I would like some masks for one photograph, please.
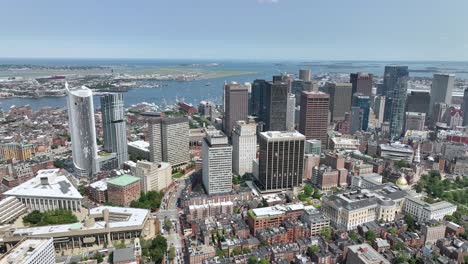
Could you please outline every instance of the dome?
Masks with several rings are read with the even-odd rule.
[[[396,182],[397,185],[402,186],[407,186],[408,184],[408,183],[405,177],[404,176],[403,174]]]

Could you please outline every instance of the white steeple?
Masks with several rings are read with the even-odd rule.
[[[414,156],[414,160],[413,158],[414,163],[420,163],[420,146],[421,142],[420,144],[419,142],[418,147]]]

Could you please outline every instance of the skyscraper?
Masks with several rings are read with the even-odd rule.
[[[452,94],[454,85],[455,75],[453,74],[433,74],[433,80],[431,88],[430,99],[431,99],[429,112],[432,113],[433,106],[437,103],[444,103],[451,106],[452,100]]]
[[[463,114],[463,126],[468,126],[468,88],[465,88],[464,93],[463,102],[463,106],[462,110]]]
[[[421,131],[424,130],[424,127],[426,115],[425,113],[411,112],[406,112],[405,119],[405,130],[417,130]]]
[[[429,92],[419,91],[411,91],[411,92],[407,97],[406,108],[406,112],[413,112],[426,113],[426,115],[430,113],[429,106],[430,106],[431,96]]]
[[[69,89],[67,82],[65,86],[67,94],[68,113],[72,144],[72,154],[75,173],[78,177],[91,177],[96,173],[97,163],[97,147],[95,125],[93,100],[92,91],[85,86],[75,89]]]
[[[286,109],[287,113],[286,118],[286,130],[290,131],[295,130],[295,125],[296,103],[296,99],[294,94],[289,94],[287,100],[287,104]]]
[[[367,131],[368,129],[369,118],[370,108],[370,97],[368,96],[357,93],[356,92],[353,96],[353,105],[354,107],[358,107],[361,109],[362,119],[360,130]]]
[[[163,162],[168,162],[174,167],[185,164],[190,160],[189,151],[189,130],[188,119],[185,117],[153,117],[149,119],[149,139],[150,145],[149,149],[150,153],[150,161],[158,163]]]
[[[350,76],[350,82],[352,85],[352,94],[359,93],[366,96],[371,96],[372,94],[373,80],[373,75],[368,73],[351,73]]]
[[[101,97],[101,107],[103,128],[104,148],[107,151],[116,153],[119,168],[128,160],[127,134],[124,110],[123,95],[120,93],[110,93]]]
[[[203,163],[202,178],[205,189],[208,194],[226,193],[232,190],[232,147],[228,143],[228,139],[221,131],[213,129],[206,129],[206,135],[203,140],[202,147]]]
[[[257,177],[260,189],[264,191],[272,191],[288,189],[301,185],[303,178],[304,148],[305,136],[295,131],[291,132],[268,131],[268,132],[260,132],[260,150],[258,163],[259,169]]]
[[[376,128],[380,128],[382,123],[384,122],[385,102],[385,96],[381,95],[378,95],[373,98],[373,102],[372,102],[374,114],[375,114],[376,122],[375,124]]]
[[[400,138],[403,130],[405,110],[406,99],[407,95],[407,84],[409,77],[409,72],[407,66],[386,66],[384,76],[384,84],[383,91],[386,96],[386,100],[384,120],[390,120],[390,138],[395,140]]]
[[[328,91],[330,95],[330,106],[329,104],[331,115],[331,122],[340,122],[344,121],[345,113],[350,111],[351,107],[352,93],[352,87],[351,83],[327,83]]]
[[[311,80],[311,70],[309,69],[300,69],[299,72],[299,79],[303,81],[308,82]]]
[[[256,158],[257,148],[257,137],[256,133],[257,127],[255,123],[248,123],[244,121],[238,121],[234,127],[232,137],[233,154],[232,156],[233,166],[232,168],[234,173],[241,176],[247,173],[253,173],[253,162]]]
[[[327,133],[329,121],[329,95],[325,93],[317,91],[303,91],[301,97],[300,119],[299,126],[299,132],[303,134],[307,139],[318,139],[322,142],[322,147],[326,147],[327,137]]]
[[[266,94],[267,88],[268,86],[267,81],[258,79],[253,82],[251,90],[250,105],[249,110],[250,108],[249,114],[260,118],[260,120],[264,121],[266,113],[265,114],[266,106]]]
[[[227,136],[231,137],[232,130],[237,121],[242,120],[247,120],[248,114],[249,90],[249,86],[236,83],[224,84],[224,130]]]
[[[283,131],[287,130],[287,114],[288,88],[288,84],[284,82],[276,82],[272,83],[268,82],[266,89],[266,101],[265,103],[266,113],[264,122],[266,123],[266,130],[273,131]]]

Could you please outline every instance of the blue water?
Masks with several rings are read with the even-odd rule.
[[[220,104],[222,99],[222,88],[225,81],[229,82],[234,81],[241,83],[246,82],[251,82],[256,79],[271,79],[272,75],[276,75],[283,72],[297,74],[300,68],[309,68],[315,73],[339,73],[348,74],[352,72],[368,72],[378,76],[383,75],[385,65],[396,64],[409,65],[410,76],[431,77],[434,72],[456,73],[457,78],[468,79],[468,62],[400,62],[394,61],[390,62],[380,61],[323,61],[297,62],[273,62],[233,61],[199,60],[195,61],[185,60],[164,60],[142,59],[138,60],[110,59],[0,59],[0,64],[19,64],[52,65],[123,65],[128,69],[138,70],[143,68],[172,67],[203,70],[208,71],[231,71],[256,72],[252,74],[247,74],[227,77],[181,82],[175,81],[159,82],[168,85],[158,88],[134,89],[124,94],[124,98],[126,106],[143,102],[154,103],[159,105],[163,103],[172,104],[178,99],[197,105],[202,100],[208,99]],[[66,97],[44,98],[16,98],[0,99],[0,108],[7,109],[13,105],[30,105],[35,109],[46,107],[66,107]],[[9,73],[0,71],[0,77],[9,76]],[[95,97],[94,104],[99,108],[99,98]],[[218,66],[208,66],[209,63],[218,63]],[[207,82],[211,85],[206,86]]]

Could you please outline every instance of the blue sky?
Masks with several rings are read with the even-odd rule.
[[[275,0],[134,0],[130,1],[86,0],[0,0],[0,57],[133,58],[225,59],[279,60],[468,60],[468,21],[465,14],[468,9],[467,0]]]

